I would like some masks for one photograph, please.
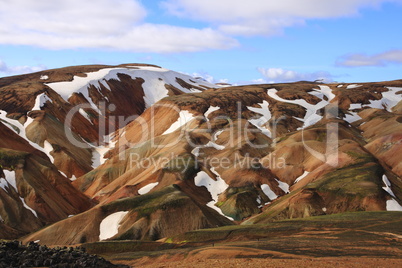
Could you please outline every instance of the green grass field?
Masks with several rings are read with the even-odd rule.
[[[90,253],[99,254],[113,261],[130,260],[145,257],[155,258],[162,255],[169,256],[180,254],[184,257],[190,254],[196,254],[205,250],[218,247],[241,249],[242,253],[238,257],[263,258],[276,257],[280,254],[286,254],[290,256],[327,257],[341,257],[402,258],[402,212],[353,212],[300,219],[282,220],[263,225],[239,225],[193,231],[169,238],[164,242],[116,241],[92,243],[84,245]],[[247,251],[259,250],[262,254],[248,256]]]

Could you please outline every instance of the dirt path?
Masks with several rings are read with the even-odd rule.
[[[402,259],[362,258],[322,258],[282,259],[260,259],[242,258],[220,259],[212,259],[188,258],[182,261],[172,261],[161,258],[156,260],[154,259],[152,263],[146,263],[151,260],[142,259],[129,263],[124,263],[130,265],[133,267],[156,268],[180,268],[195,267],[199,268],[224,267],[251,267],[255,268],[276,267],[297,267],[332,268],[336,267],[357,268],[369,268],[374,267],[379,268],[383,267],[384,268],[402,267]]]

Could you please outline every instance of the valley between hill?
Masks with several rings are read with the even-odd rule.
[[[252,265],[258,267],[283,267],[289,265],[300,267],[308,267],[312,265],[319,267],[398,267],[402,262],[402,212],[356,212],[289,220],[283,220],[264,225],[234,226],[199,230],[186,233],[156,242],[126,241],[115,241],[84,244],[89,252],[98,254],[115,263],[130,265],[134,267],[206,267],[210,265],[218,265],[222,267],[239,267],[243,265]]]

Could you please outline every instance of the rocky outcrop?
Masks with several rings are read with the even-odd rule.
[[[30,242],[27,246],[21,245],[19,241],[11,241],[7,242],[0,242],[0,267],[66,267],[64,266],[73,267],[125,267],[127,266],[114,265],[103,258],[95,255],[87,254],[84,248],[78,247],[74,248],[70,247],[56,248],[49,248],[45,246],[41,246],[34,242]]]

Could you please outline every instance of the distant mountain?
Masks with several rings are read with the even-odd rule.
[[[372,83],[348,84],[322,84],[306,82],[240,86],[214,85],[199,79],[151,65],[126,64],[118,66],[77,66],[0,79],[0,99],[1,121],[0,160],[2,173],[0,197],[1,236],[14,238],[26,234],[23,241],[38,240],[43,244],[62,245],[113,239],[156,240],[197,229],[228,225],[265,223],[275,220],[357,211],[402,210],[402,80]]]

